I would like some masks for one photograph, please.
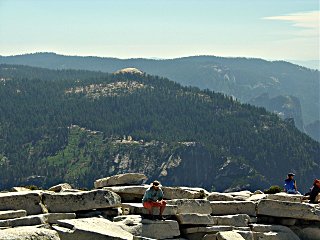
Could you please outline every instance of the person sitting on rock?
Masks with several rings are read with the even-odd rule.
[[[154,217],[152,213],[152,208],[155,207],[159,207],[159,211],[160,211],[159,215],[159,219],[161,220],[165,220],[165,218],[163,216],[163,212],[166,206],[166,202],[167,201],[163,200],[163,192],[161,188],[160,189],[160,185],[159,181],[153,181],[153,182],[150,188],[147,189],[143,197],[142,201],[144,208],[146,208],[148,210],[149,216],[147,216],[151,219],[155,219],[155,215]]]
[[[293,177],[296,175],[293,173],[288,173],[288,177],[289,178],[285,179],[284,190],[286,193],[291,194],[300,194],[297,189],[296,181],[295,181]]]
[[[320,181],[319,179],[315,179],[313,185],[313,186],[308,193],[306,193],[304,198],[302,199],[308,199],[310,203],[320,203]]]

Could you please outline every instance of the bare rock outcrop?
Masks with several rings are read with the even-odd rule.
[[[116,207],[121,205],[121,201],[120,196],[113,192],[106,190],[93,190],[91,191],[72,192],[68,192],[54,193],[46,192],[42,194],[42,200],[44,204],[47,208],[49,212],[56,213],[74,212],[84,210],[96,209],[103,208]]]
[[[48,190],[50,191],[59,192],[67,190],[72,189],[72,186],[70,184],[66,183],[62,183],[57,185],[56,185],[49,188]]]
[[[0,239],[3,240],[60,240],[59,236],[57,232],[53,230],[41,228],[24,226],[24,227],[9,228],[4,230],[0,230]]]
[[[71,239],[84,240],[93,239],[91,240],[113,239],[126,240],[133,239],[133,235],[130,233],[124,230],[119,226],[106,219],[102,218],[86,218],[82,219],[62,220],[58,220],[58,226],[54,226],[54,228],[59,234],[61,240],[67,240]]]
[[[127,173],[125,174],[121,174],[108,177],[99,179],[94,182],[94,187],[96,188],[100,188],[112,186],[125,185],[138,185],[143,183],[143,181],[147,180],[147,179],[146,175],[138,173]]]
[[[28,215],[39,214],[43,213],[43,211],[41,205],[41,191],[33,191],[29,192],[16,192],[0,193],[0,210],[24,210],[26,211]]]

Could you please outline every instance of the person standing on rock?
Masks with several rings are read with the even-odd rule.
[[[158,181],[153,181],[152,185],[146,191],[143,197],[142,201],[144,208],[146,208],[148,211],[150,220],[151,219],[155,219],[155,215],[154,217],[152,213],[152,208],[155,207],[159,208],[160,213],[159,214],[159,219],[161,220],[165,220],[164,216],[163,218],[163,213],[166,206],[166,202],[167,201],[163,200],[163,195],[164,195],[162,190],[160,187],[160,182]]]
[[[297,189],[296,181],[294,179],[295,174],[293,173],[288,173],[288,175],[287,179],[285,179],[284,189],[286,193],[291,194],[300,194]]]

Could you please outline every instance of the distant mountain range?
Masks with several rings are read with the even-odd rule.
[[[150,180],[159,179],[165,185],[175,186],[180,185],[205,187],[206,189],[219,191],[247,189],[251,190],[268,188],[272,185],[282,185],[287,173],[292,171],[296,173],[296,177],[300,191],[306,191],[320,172],[320,164],[319,160],[320,144],[298,130],[290,119],[284,120],[260,107],[255,107],[248,104],[241,104],[232,97],[206,90],[201,90],[195,87],[184,87],[165,78],[145,74],[133,69],[122,70],[115,74],[78,70],[53,70],[24,66],[2,64],[0,71],[0,189],[9,188],[15,185],[27,185],[34,184],[45,187],[62,182],[68,182],[77,187],[91,187],[94,179],[125,172],[144,172]],[[290,103],[296,99],[283,100]]]
[[[278,114],[284,119],[292,119],[300,130],[307,133],[315,139],[320,141],[320,103],[319,95],[320,89],[320,82],[319,71],[310,69],[282,61],[267,61],[260,59],[234,58],[227,58],[211,56],[199,56],[174,59],[161,60],[143,59],[124,59],[92,57],[65,56],[52,53],[37,53],[5,57],[0,57],[0,63],[19,64],[55,69],[77,69],[108,72],[113,72],[120,69],[128,67],[134,67],[151,74],[166,77],[183,85],[188,86],[194,86],[219,92],[235,97],[244,103],[254,104],[265,107],[270,111]]]

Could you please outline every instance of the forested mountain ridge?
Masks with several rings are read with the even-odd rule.
[[[299,185],[305,191],[320,171],[319,155],[320,144],[296,129],[291,122],[281,120],[278,116],[263,109],[240,103],[232,98],[208,90],[202,91],[193,87],[184,87],[167,79],[139,73],[126,73],[110,74],[98,72],[67,70],[53,70],[14,65],[0,65],[0,188],[8,188],[16,185],[37,183],[43,186],[48,186],[59,182],[66,181],[79,187],[91,187],[93,179],[124,172],[144,172],[151,179],[160,179],[165,185],[179,185],[202,186],[208,189],[224,190],[229,188],[264,188],[274,184],[281,184],[288,170],[296,172]]]
[[[234,58],[229,58],[210,56],[201,56],[162,60],[140,59],[124,59],[92,57],[65,56],[52,53],[36,53],[23,55],[4,57],[0,57],[0,63],[5,63],[20,64],[57,69],[79,69],[108,72],[113,72],[119,69],[130,67],[135,67],[151,74],[166,77],[183,85],[188,86],[195,86],[203,89],[207,89],[233,96],[245,103],[252,103],[256,99],[268,95],[270,99],[278,98],[278,101],[268,101],[264,100],[262,106],[273,112],[275,112],[284,119],[289,118],[294,118],[296,126],[303,132],[306,132],[320,142],[320,129],[318,124],[320,113],[320,99],[319,95],[320,87],[320,78],[319,71],[309,69],[283,61],[267,61],[260,59]],[[287,98],[296,99],[295,104],[287,105]],[[306,127],[308,125],[314,127]]]

